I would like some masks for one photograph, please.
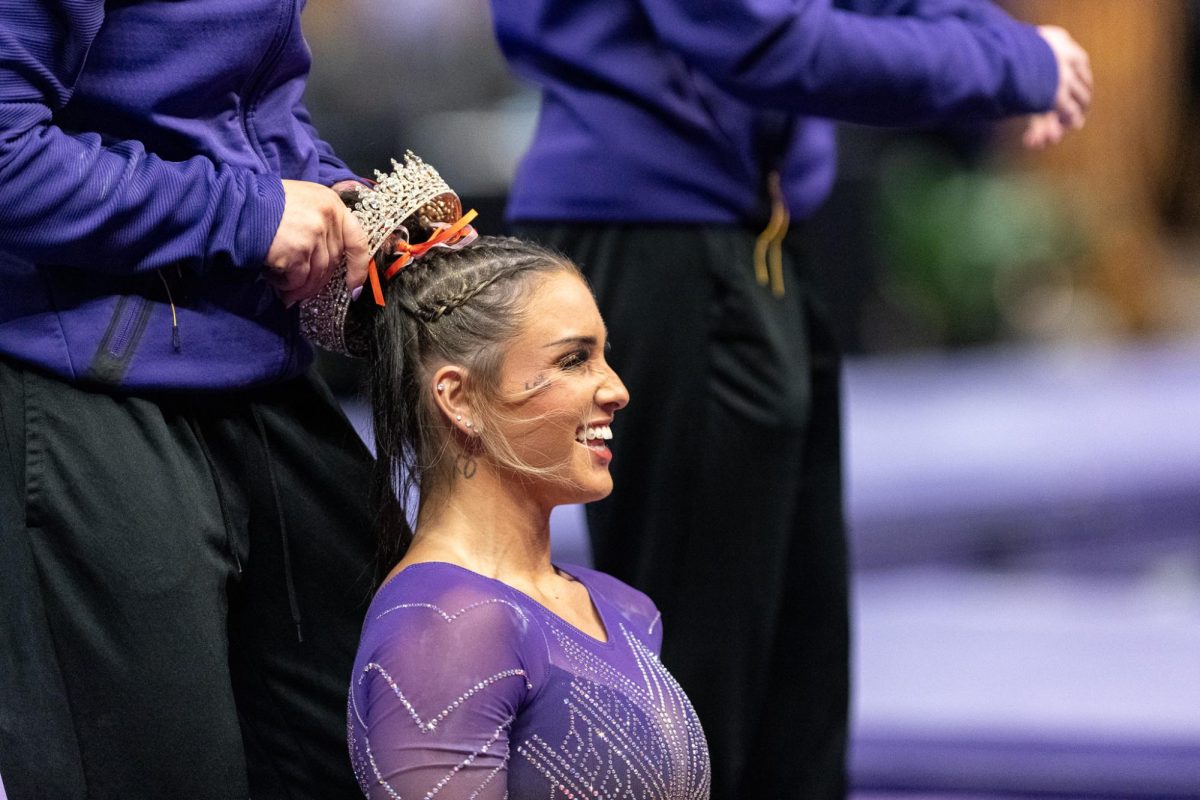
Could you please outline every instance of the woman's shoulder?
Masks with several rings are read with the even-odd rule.
[[[586,567],[575,565],[560,565],[561,569],[584,583],[592,594],[594,602],[602,601],[617,612],[631,627],[636,634],[644,638],[655,639],[659,632],[660,615],[657,606],[645,593],[608,574]]]
[[[520,597],[500,582],[455,564],[444,562],[418,562],[409,565],[387,580],[376,593],[367,615],[367,622],[405,611],[425,610],[434,612],[434,616],[443,620],[463,617],[478,609],[485,615],[513,616],[523,619],[528,616],[528,611],[520,601]]]
[[[529,611],[515,594],[499,582],[453,564],[442,562],[419,562],[408,566],[383,583],[370,605],[363,625],[362,646],[386,646],[387,641],[409,646],[419,637],[438,646],[472,648],[482,642],[518,651],[525,649],[532,625]]]

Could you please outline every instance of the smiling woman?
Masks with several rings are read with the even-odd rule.
[[[348,720],[351,756],[363,791],[371,798],[617,797],[702,800],[709,795],[709,760],[704,734],[688,699],[657,659],[663,633],[656,607],[645,595],[604,574],[550,560],[549,515],[554,506],[600,499],[611,493],[613,420],[630,399],[624,385],[606,361],[607,332],[589,289],[573,264],[555,253],[515,239],[482,238],[462,248],[434,250],[397,273],[369,327],[368,358],[377,456],[375,495],[378,506],[381,586],[367,615],[351,687]]]

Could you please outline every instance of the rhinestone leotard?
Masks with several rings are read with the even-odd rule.
[[[643,594],[604,574],[576,566],[562,568],[587,588],[608,635],[605,643],[573,627],[528,596],[500,582],[448,563],[423,563],[410,566],[381,588],[367,615],[350,690],[348,732],[351,757],[361,788],[371,800],[527,800],[600,800],[705,800],[709,795],[709,755],[703,731],[686,695],[657,659],[662,631],[655,606]]]

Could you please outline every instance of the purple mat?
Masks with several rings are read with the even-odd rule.
[[[936,568],[866,573],[856,580],[855,701],[851,770],[856,787],[1015,793],[1047,792],[1076,797],[1200,797],[1200,581],[1169,572],[1136,580],[1053,574],[991,574]]]
[[[1200,414],[1194,413],[1200,393],[1200,341],[1150,345],[978,350],[960,353],[849,361],[845,372],[847,429],[847,496],[856,564],[861,568],[943,560],[1018,561],[1037,566],[1113,568],[1142,565],[1131,545],[1143,546],[1151,559],[1183,547],[1195,549],[1200,528]]]

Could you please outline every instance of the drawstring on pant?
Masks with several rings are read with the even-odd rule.
[[[763,287],[770,285],[773,296],[780,298],[784,296],[782,243],[787,234],[790,222],[790,216],[782,193],[779,172],[772,171],[768,177],[768,190],[771,203],[771,215],[766,227],[759,235],[756,241],[754,255],[754,264],[757,281]]]
[[[251,411],[260,437],[267,466],[266,470],[276,511],[281,542],[284,574],[292,622],[295,627],[298,642],[303,643],[302,622],[294,581],[291,559],[289,538],[277,480],[265,427],[257,408],[251,405]]]

